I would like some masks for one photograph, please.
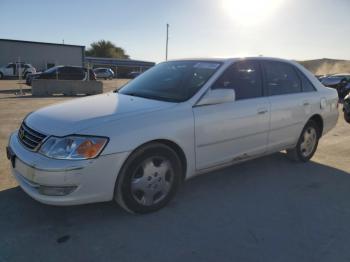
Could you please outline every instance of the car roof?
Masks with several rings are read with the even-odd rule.
[[[182,59],[168,60],[171,61],[198,61],[217,62],[225,63],[228,62],[232,62],[242,60],[252,60],[250,59],[265,61],[276,61],[281,62],[294,63],[294,61],[292,60],[285,59],[273,57],[255,56],[249,56],[245,57],[241,57],[223,58],[192,58]]]

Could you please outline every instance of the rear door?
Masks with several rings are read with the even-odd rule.
[[[313,107],[319,103],[319,98],[315,94],[315,89],[306,77],[293,65],[288,63],[277,61],[263,61],[265,84],[266,92],[268,93],[271,106],[271,114],[269,138],[269,145],[268,147],[270,151],[278,151],[294,145],[297,141],[304,126],[308,118],[311,117]]]
[[[59,69],[59,80],[77,80],[78,78],[77,76],[78,74],[75,67],[66,66]]]
[[[260,65],[257,61],[250,60],[236,62],[224,72],[212,87],[212,89],[221,88],[227,88],[234,89],[236,94],[236,101],[222,104],[198,106],[193,108],[195,123],[196,163],[197,170],[200,170],[241,160],[255,155],[264,153],[267,148],[267,142],[269,127],[269,102],[267,97],[264,97],[262,85],[262,81]]]
[[[71,80],[81,80],[85,79],[86,75],[87,74],[85,69],[77,67],[72,67],[71,74]]]

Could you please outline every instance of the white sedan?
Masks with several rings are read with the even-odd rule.
[[[160,63],[126,85],[117,92],[77,99],[43,108],[30,114],[24,119],[20,129],[10,136],[7,153],[12,165],[13,174],[24,191],[39,202],[55,205],[71,205],[114,200],[127,210],[136,213],[145,213],[157,210],[166,205],[174,195],[182,181],[195,175],[283,150],[287,150],[287,156],[296,161],[306,162],[312,157],[322,136],[336,125],[338,117],[338,96],[336,90],[325,87],[308,71],[295,62],[278,59],[259,57],[240,59],[183,60]]]

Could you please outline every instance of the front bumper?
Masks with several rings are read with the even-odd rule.
[[[106,155],[102,155],[96,159],[75,161],[50,159],[38,153],[30,151],[24,148],[17,138],[17,131],[10,136],[9,143],[9,147],[15,156],[12,160],[12,173],[18,182],[21,188],[30,196],[40,202],[53,205],[73,205],[97,202],[109,201],[113,199],[115,182],[120,169],[129,154],[128,152]],[[60,196],[44,195],[42,188],[70,188],[70,193]]]

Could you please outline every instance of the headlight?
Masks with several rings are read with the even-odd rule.
[[[76,136],[58,137],[50,136],[44,143],[41,147],[39,151],[42,154],[48,157],[58,159],[69,159],[76,160],[89,159],[97,157],[101,152],[104,148],[108,141],[108,138],[102,137],[80,136]]]

